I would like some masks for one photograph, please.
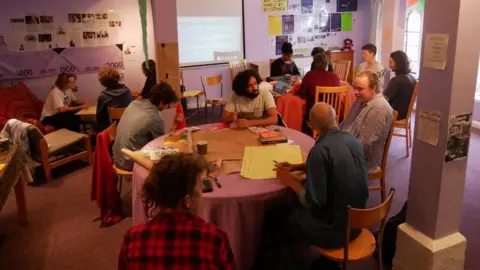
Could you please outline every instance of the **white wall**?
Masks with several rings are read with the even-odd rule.
[[[135,45],[136,54],[125,57],[124,83],[133,90],[141,90],[144,84],[145,78],[141,70],[141,65],[144,60],[142,45],[142,35],[138,5],[138,0],[84,0],[78,1],[46,0],[17,0],[1,5],[0,14],[0,35],[10,36],[11,29],[10,20],[11,17],[27,13],[43,13],[53,15],[56,23],[62,24],[67,22],[67,14],[74,12],[105,12],[109,10],[114,10],[122,15],[123,24],[122,31],[120,31],[118,43],[123,43],[126,45]],[[76,95],[81,99],[91,99],[94,103],[102,89],[97,79],[97,74],[80,74],[77,79],[79,91]],[[49,92],[56,77],[45,77],[25,80],[26,84],[39,99],[45,99]],[[148,36],[149,52],[150,58],[154,58],[154,44],[153,23],[151,13],[149,11],[147,20],[148,30]],[[147,0],[149,10],[151,12],[150,1]]]

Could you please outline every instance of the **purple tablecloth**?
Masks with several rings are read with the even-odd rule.
[[[275,200],[285,194],[286,189],[277,179],[265,180],[250,180],[242,178],[238,173],[219,177],[222,188],[219,188],[214,185],[214,192],[202,194],[202,198],[199,209],[198,215],[208,222],[215,224],[221,229],[227,233],[234,254],[238,269],[250,269],[253,263],[261,238],[261,230],[265,211],[273,204]],[[133,170],[132,191],[133,225],[148,221],[144,213],[144,208],[139,193],[146,177],[149,171],[136,163]],[[273,126],[269,129],[279,128],[292,140],[301,147],[301,148],[307,154],[314,145],[314,140],[310,137],[304,134],[294,130],[281,127]],[[147,145],[162,145],[165,138],[161,137],[152,141]],[[199,126],[202,128],[207,128],[212,125]]]

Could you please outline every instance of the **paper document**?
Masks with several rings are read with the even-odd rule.
[[[294,164],[298,164],[303,162],[302,151],[298,145],[272,145],[268,146],[249,146],[245,147],[243,162],[241,170],[241,176],[250,179],[269,179],[276,178],[276,172],[273,171],[275,162],[288,162]]]
[[[96,106],[91,106],[85,109],[83,109],[77,112],[76,115],[96,115]]]

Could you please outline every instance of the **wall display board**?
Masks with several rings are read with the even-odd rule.
[[[268,31],[270,38],[271,49],[275,51],[275,55],[281,55],[281,45],[287,41],[293,43],[294,55],[303,55],[308,56],[313,48],[318,46],[327,49],[341,48],[343,39],[350,38],[355,27],[355,12],[338,12],[346,10],[356,10],[356,1],[350,1],[347,6],[335,0],[282,0],[287,3],[287,12],[276,12],[267,14],[268,18]]]

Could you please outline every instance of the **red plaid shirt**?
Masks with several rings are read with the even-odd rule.
[[[145,270],[156,270],[167,269],[172,270],[205,269],[235,269],[235,265],[232,251],[226,234],[214,225],[206,222],[202,219],[191,214],[181,211],[173,211],[156,216],[155,218],[145,223],[135,226],[127,231],[124,238],[119,256],[118,270],[123,270],[125,269],[132,270],[140,269]]]

